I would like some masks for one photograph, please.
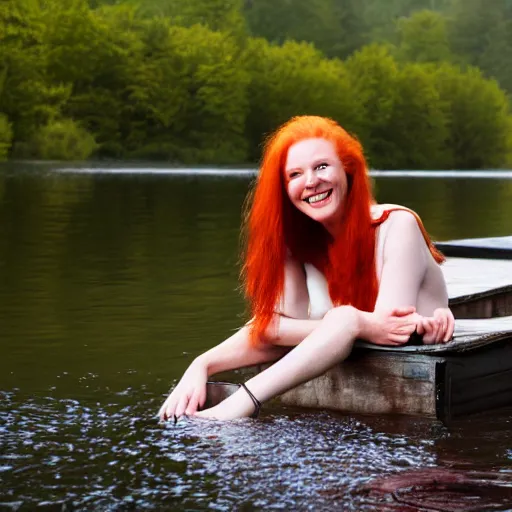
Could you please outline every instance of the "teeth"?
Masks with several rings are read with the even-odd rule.
[[[318,202],[326,198],[327,197],[329,192],[328,191],[323,193],[322,193],[309,197],[307,200],[310,204]]]

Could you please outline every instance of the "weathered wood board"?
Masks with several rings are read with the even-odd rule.
[[[512,260],[469,259],[463,258],[450,258],[441,266],[446,281],[450,300],[450,306],[456,318],[488,318],[512,315]]]
[[[310,408],[330,409],[348,413],[418,415],[435,418],[447,423],[458,417],[504,406],[512,405],[512,317],[485,320],[457,320],[454,338],[449,344],[396,347],[381,347],[358,341],[351,355],[344,363],[337,365],[323,375],[297,387],[280,396],[280,402],[287,405]],[[211,383],[208,387],[209,405],[217,403],[237,389],[237,385]],[[246,380],[249,376],[264,370],[262,366],[245,369],[236,378]]]
[[[436,245],[446,256],[472,258],[512,259],[512,236],[494,237],[474,239],[469,239],[455,240],[443,242],[437,242]]]

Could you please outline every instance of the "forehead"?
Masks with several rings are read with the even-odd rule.
[[[332,142],[322,138],[311,138],[309,139],[305,139],[294,144],[288,150],[285,168],[286,169],[300,168],[316,160],[324,158],[338,158],[335,148]]]

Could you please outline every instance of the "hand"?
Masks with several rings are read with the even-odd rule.
[[[372,313],[363,313],[363,327],[361,332],[361,336],[368,341],[380,345],[388,345],[395,346],[404,344],[408,341],[411,334],[416,330],[417,324],[421,318],[416,312],[415,307],[401,307],[386,311],[376,311]]]
[[[189,415],[195,414],[198,409],[204,405],[206,398],[206,384],[208,377],[206,366],[197,359],[188,368],[177,385],[165,401],[160,409],[158,414],[161,420],[165,420],[175,416],[178,418],[184,414]]]
[[[454,329],[454,316],[449,308],[437,308],[434,312],[432,317],[420,317],[417,326],[417,330],[418,334],[423,335],[423,344],[447,343],[452,337]]]

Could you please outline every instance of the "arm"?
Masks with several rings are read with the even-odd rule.
[[[396,211],[391,214],[388,221],[390,223],[384,243],[382,272],[379,286],[379,290],[375,307],[375,311],[380,311],[397,307],[410,306],[416,306],[420,289],[426,274],[429,254],[422,234],[415,218],[412,214],[406,211]]]
[[[285,264],[285,289],[273,322],[268,328],[269,342],[252,343],[250,339],[250,325],[244,326],[229,338],[196,358],[191,364],[178,384],[161,407],[159,414],[162,420],[174,415],[193,414],[204,404],[206,397],[206,383],[210,375],[237,368],[274,361],[284,355],[288,351],[284,347],[300,343],[316,326],[318,322],[308,320],[309,299],[303,267],[290,257]]]
[[[410,334],[408,327],[400,326],[402,333],[395,341],[391,340],[385,341],[381,335],[387,330],[383,328],[384,322],[398,322],[396,315],[390,315],[390,311],[401,312],[401,316],[406,316],[412,314],[418,333],[424,335],[424,343],[446,342],[452,337],[454,322],[452,312],[447,308],[437,308],[429,318],[418,314],[410,308],[417,306],[419,293],[426,277],[428,267],[431,256],[415,217],[407,211],[397,211],[392,214],[389,219],[390,224],[387,236],[384,242],[382,274],[374,313],[362,313],[364,325],[364,337],[369,341],[380,344],[400,344],[406,342]]]
[[[388,229],[383,250],[383,262],[378,295],[373,313],[361,312],[362,322],[362,337],[371,342],[384,345],[403,344],[408,340],[416,325],[420,320],[421,316],[415,313],[419,292],[426,274],[429,255],[424,239],[416,220],[412,214],[406,211],[396,211],[391,214],[387,222],[391,223]],[[413,323],[400,321],[408,317]],[[394,337],[390,338],[390,333],[394,333]]]

